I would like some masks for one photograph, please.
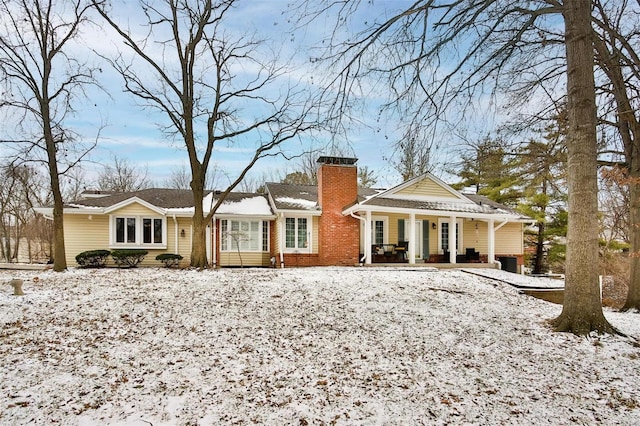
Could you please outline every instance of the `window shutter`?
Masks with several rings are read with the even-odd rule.
[[[423,234],[422,232],[423,239],[422,243],[423,251],[423,258],[424,260],[428,260],[430,254],[429,253],[429,237],[430,225],[428,220],[423,220]]]
[[[398,243],[404,242],[405,240],[405,223],[404,219],[398,219]]]

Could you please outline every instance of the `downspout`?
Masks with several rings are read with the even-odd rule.
[[[370,250],[370,243],[368,248],[368,246],[365,237],[364,250],[363,256],[360,260],[360,264],[363,265],[367,257],[367,250]],[[362,224],[365,225],[365,234],[366,232],[366,219],[358,215],[357,214],[356,216],[354,212],[351,212],[350,215],[351,216],[365,223]]]
[[[214,269],[215,268],[217,268],[217,221],[215,217],[211,220],[213,220],[213,240],[212,244],[213,248],[213,252],[212,257],[213,257],[212,261]]]
[[[280,213],[279,228],[278,236],[279,242],[280,259],[281,269],[285,268],[284,259],[283,247],[284,245],[283,237],[284,227],[282,222],[283,216],[284,218],[284,213]]]

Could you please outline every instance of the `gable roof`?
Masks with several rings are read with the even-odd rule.
[[[464,194],[457,191],[430,173],[426,173],[422,175],[391,188],[373,195],[344,210],[343,214],[349,214],[357,211],[376,210],[385,210],[391,212],[412,211],[416,213],[445,215],[451,212],[463,217],[492,218],[521,222],[531,222],[532,219],[486,197],[473,194]]]

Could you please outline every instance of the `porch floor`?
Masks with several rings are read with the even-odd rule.
[[[469,268],[474,268],[478,269],[482,268],[487,269],[497,269],[497,264],[481,263],[431,263],[417,262],[413,264],[409,264],[408,262],[400,263],[391,263],[378,262],[370,264],[366,264],[363,266],[370,267],[397,267],[401,266],[405,267],[407,266],[420,268],[419,267],[442,269]]]

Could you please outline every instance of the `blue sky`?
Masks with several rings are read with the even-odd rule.
[[[114,154],[148,171],[148,176],[156,186],[161,186],[174,170],[188,167],[187,153],[181,141],[169,141],[158,127],[168,123],[166,116],[151,109],[141,107],[138,99],[124,92],[122,79],[108,64],[99,62],[90,50],[95,49],[108,56],[127,51],[112,30],[105,25],[101,28],[86,28],[82,35],[82,46],[77,47],[78,55],[100,66],[102,70],[99,79],[104,91],[89,89],[87,102],[78,103],[76,116],[67,122],[88,142],[98,139],[98,144],[83,167],[89,183],[95,177],[102,164],[111,162]],[[225,23],[226,30],[232,33],[241,34],[253,31],[273,42],[292,67],[296,76],[306,81],[320,71],[308,59],[314,54],[309,48],[333,29],[329,22],[317,21],[315,26],[290,34],[290,16],[283,13],[289,0],[254,0],[242,2]],[[369,99],[369,108],[362,111],[362,121],[370,126],[354,126],[344,140],[341,136],[337,142],[359,158],[358,166],[367,166],[377,174],[379,186],[391,186],[401,179],[388,160],[393,150],[392,143],[400,132],[393,121],[376,123],[376,105],[382,99]],[[240,140],[233,146],[221,146],[214,152],[213,161],[222,174],[234,178],[248,161],[251,141]],[[290,162],[280,158],[259,161],[250,174],[253,179],[275,178],[296,169],[296,161]],[[115,1],[114,5],[117,21],[130,23],[132,29],[139,29],[137,2]],[[412,3],[404,0],[378,0],[362,10],[364,20],[380,16],[386,10]],[[287,146],[288,154],[295,154],[331,141],[331,135],[323,134],[316,141],[306,139]]]
[[[100,142],[91,157],[97,163],[101,163],[115,155],[128,159],[131,163],[147,168],[150,178],[160,186],[173,170],[183,167],[188,168],[187,154],[180,141],[168,141],[159,129],[158,124],[167,124],[166,117],[153,110],[140,108],[138,99],[123,92],[122,79],[106,65],[100,80],[109,95],[97,92],[92,95],[95,106],[89,104],[88,109],[77,117],[77,124],[87,130],[83,132],[87,138],[92,139],[91,129],[105,122],[105,126],[100,133]],[[291,57],[298,64],[296,71],[304,80],[309,78],[304,75],[316,72],[308,60],[311,54],[307,47],[324,35],[325,28],[313,27],[299,32],[293,37],[287,32],[290,28],[289,16],[283,13],[288,1],[272,0],[241,2],[225,25],[230,32],[244,32],[255,31],[260,36],[264,35],[282,49],[282,58]],[[359,160],[358,164],[375,170],[381,185],[386,186],[397,182],[399,178],[387,161],[382,157],[391,155],[390,142],[395,131],[392,124],[382,123],[382,130],[378,131],[366,127],[354,128],[352,134],[347,135],[348,140],[338,140],[341,145],[350,149]],[[219,170],[230,177],[235,177],[247,162],[250,154],[243,146],[247,143],[239,140],[238,145],[231,147],[220,146],[215,152],[213,160]],[[295,170],[297,161],[289,162],[280,157],[260,160],[251,172],[252,178],[259,179],[266,175],[270,179]],[[302,143],[296,142],[287,146],[288,153],[292,154],[330,142],[330,135],[323,135],[316,141],[304,138]],[[114,53],[118,48],[119,39],[108,35],[112,32],[105,28],[100,35],[108,40],[96,40],[100,49]],[[119,15],[135,16],[135,3],[126,3],[125,9],[116,8]],[[377,2],[375,7],[381,9],[389,5],[389,2]],[[379,14],[382,10],[368,10],[368,13]]]

